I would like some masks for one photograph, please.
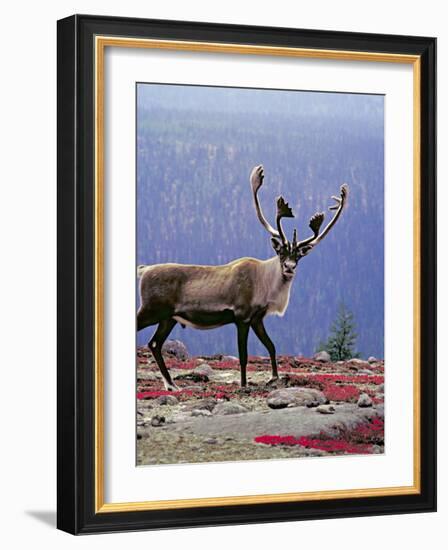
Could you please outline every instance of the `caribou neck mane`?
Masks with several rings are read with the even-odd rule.
[[[290,295],[291,286],[293,279],[285,280],[283,276],[279,258],[276,256],[262,262],[264,274],[261,278],[259,287],[257,289],[255,300],[268,304],[267,315],[274,315],[283,316],[288,306]]]

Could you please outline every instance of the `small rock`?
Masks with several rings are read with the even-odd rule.
[[[193,409],[191,413],[191,416],[196,417],[200,417],[200,416],[204,417],[208,416],[212,416],[212,414],[209,410],[205,409]]]
[[[183,361],[188,359],[189,355],[186,346],[181,341],[177,340],[167,340],[162,347],[162,352],[163,352],[176,358]]]
[[[213,411],[213,414],[218,415],[231,415],[236,414],[247,413],[248,409],[240,404],[228,402],[223,402],[217,404]]]
[[[370,356],[367,361],[371,364],[371,363],[375,363],[378,362],[378,358],[377,360],[374,356]]]
[[[352,366],[355,366],[359,368],[369,368],[369,364],[370,365],[367,361],[357,358],[353,358],[348,361]]]
[[[363,408],[367,407],[371,407],[373,404],[372,400],[368,394],[364,393],[362,393],[359,398],[357,403],[358,407],[362,407]]]
[[[372,453],[375,454],[383,454],[383,448],[379,445],[373,445],[372,449]]]
[[[207,410],[211,412],[217,404],[217,400],[213,398],[205,398],[192,403],[190,403],[185,405],[185,409],[188,410]]]
[[[317,353],[313,356],[313,358],[315,361],[324,362],[322,363],[330,362],[331,358],[329,353],[326,351],[324,350]]]
[[[206,376],[208,378],[212,377],[214,374],[214,372],[211,366],[206,363],[203,363],[199,365],[193,370],[193,373]]]
[[[151,426],[156,427],[158,427],[164,424],[165,422],[165,417],[163,416],[155,415],[151,420]]]
[[[174,377],[174,380],[184,380],[194,382],[196,383],[201,382],[208,382],[209,380],[208,376],[204,374],[197,372],[193,371],[188,373],[182,374],[180,374]]]
[[[306,401],[305,404],[306,407],[311,408],[317,407],[319,406],[319,402],[315,400],[308,400],[310,401]]]
[[[316,412],[318,412],[322,414],[334,414],[335,412],[335,407],[332,405],[320,405],[316,408]]]
[[[179,403],[178,398],[172,395],[162,395],[156,398],[156,403],[159,405],[175,405]]]
[[[285,408],[291,405],[294,406],[304,406],[311,402],[317,402],[318,405],[326,403],[327,400],[323,393],[317,389],[300,387],[292,387],[290,388],[278,389],[269,393],[267,397],[267,405],[273,409],[278,409]]]
[[[209,439],[204,440],[204,443],[209,444],[215,444],[217,443],[217,439],[213,437],[211,438],[207,438]]]
[[[370,370],[368,369],[362,369],[358,371],[358,374],[371,375],[375,374]]]

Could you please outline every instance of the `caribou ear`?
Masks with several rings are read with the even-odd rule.
[[[280,239],[276,238],[277,237],[272,237],[271,240],[272,245],[274,249],[277,254],[279,253],[283,245]]]

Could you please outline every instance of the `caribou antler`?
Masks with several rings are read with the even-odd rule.
[[[323,231],[319,235],[319,231],[324,219],[324,213],[316,213],[310,220],[309,225],[315,235],[305,240],[298,243],[297,247],[299,250],[305,247],[313,247],[325,237],[337,221],[345,205],[349,189],[347,184],[343,184],[340,189],[340,197],[332,196],[332,199],[336,201],[336,204],[329,207],[329,210],[336,210],[334,215]]]
[[[274,237],[281,237],[279,232],[273,228],[265,218],[261,209],[259,202],[258,196],[258,192],[263,183],[264,175],[264,170],[262,165],[257,165],[259,166],[254,167],[250,175],[250,180],[252,188],[254,201],[257,215],[261,223],[266,230]]]
[[[257,165],[252,171],[250,175],[250,179],[256,211],[259,219],[264,228],[269,232],[272,237],[279,239],[283,245],[287,245],[291,249],[300,252],[302,256],[306,254],[327,235],[338,219],[345,205],[348,194],[348,184],[343,184],[340,189],[340,196],[331,196],[337,202],[328,209],[336,212],[323,231],[319,234],[320,229],[323,223],[325,216],[323,212],[318,212],[313,215],[309,222],[309,226],[313,233],[313,235],[302,241],[297,242],[297,233],[295,229],[292,242],[291,244],[286,237],[281,224],[281,219],[287,217],[295,217],[289,205],[282,196],[277,198],[277,206],[276,223],[277,229],[271,226],[264,216],[258,198],[258,192],[263,183],[264,177],[264,170],[262,165]]]
[[[285,235],[281,223],[281,219],[285,217],[295,217],[289,205],[282,196],[277,198],[277,209],[276,220],[277,230],[271,226],[264,216],[258,199],[258,192],[263,183],[264,175],[264,170],[262,165],[257,165],[252,171],[250,177],[256,211],[259,219],[264,228],[270,233],[272,237],[279,238],[284,246],[287,244],[288,240]]]
[[[277,209],[276,222],[279,236],[281,240],[284,245],[288,243],[288,241],[284,233],[281,223],[281,219],[285,217],[295,217],[289,205],[282,196],[277,198]]]

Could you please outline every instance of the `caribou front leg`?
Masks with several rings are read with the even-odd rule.
[[[241,371],[241,387],[245,387],[247,383],[246,375],[247,357],[247,346],[249,329],[250,325],[246,322],[240,321],[236,323],[237,327],[238,339],[238,347],[240,363]]]
[[[165,387],[169,392],[179,390],[172,380],[169,372],[164,362],[162,354],[162,348],[163,344],[176,324],[177,322],[171,318],[160,322],[151,340],[149,341],[148,346],[152,353],[158,365],[164,380]]]
[[[256,335],[262,343],[266,348],[269,354],[271,362],[272,370],[272,376],[268,383],[271,384],[279,380],[276,358],[276,351],[275,346],[266,331],[264,325],[262,317],[261,319],[255,319],[251,325]]]

